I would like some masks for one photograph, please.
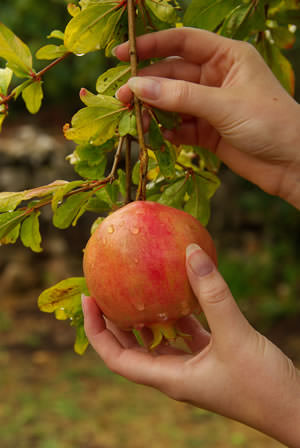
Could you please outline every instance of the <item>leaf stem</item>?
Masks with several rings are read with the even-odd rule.
[[[139,142],[140,150],[139,154],[140,162],[140,179],[137,193],[136,200],[145,200],[146,198],[147,170],[148,172],[148,152],[145,143],[143,127],[142,112],[142,105],[139,99],[134,94],[134,104],[136,117],[138,138]],[[131,72],[132,76],[137,76],[137,71],[138,63],[136,41],[136,29],[135,25],[136,21],[136,9],[134,0],[128,0],[128,26],[129,36],[130,56]]]

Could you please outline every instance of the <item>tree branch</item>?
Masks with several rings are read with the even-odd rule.
[[[148,152],[145,143],[143,127],[142,112],[142,108],[140,100],[134,95],[134,104],[136,117],[138,138],[140,149],[139,157],[140,159],[140,180],[137,193],[136,200],[146,200],[147,169],[148,171]],[[136,9],[134,0],[128,0],[128,20],[130,52],[130,56],[131,72],[132,76],[137,76],[137,68],[138,64],[136,44],[136,30],[135,26],[136,18]]]

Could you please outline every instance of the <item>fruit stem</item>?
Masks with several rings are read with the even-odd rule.
[[[145,200],[146,198],[147,170],[148,172],[148,152],[145,143],[143,127],[142,112],[142,104],[138,98],[134,94],[134,105],[135,109],[138,138],[140,149],[139,157],[140,161],[140,179],[137,193],[136,200]],[[128,0],[128,27],[129,37],[130,55],[131,73],[133,77],[137,76],[137,71],[138,63],[136,41],[136,8],[134,0]]]

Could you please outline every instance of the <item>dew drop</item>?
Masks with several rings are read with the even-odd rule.
[[[164,321],[168,320],[168,316],[167,313],[159,313],[158,315],[159,319]]]
[[[105,237],[103,237],[102,242],[104,246],[107,244],[107,238]]]
[[[143,210],[137,210],[136,213],[136,215],[145,215],[145,211]]]
[[[115,229],[113,225],[111,225],[107,228],[109,229],[107,230],[109,234],[110,234],[114,233]]]
[[[138,264],[138,259],[137,258],[133,258],[135,259],[133,260],[135,264]]]
[[[76,53],[75,55],[78,57],[80,57],[84,56],[84,53]]]
[[[139,311],[144,311],[145,309],[145,305],[142,303],[134,303],[135,308]]]
[[[133,235],[135,235],[139,234],[140,230],[138,227],[132,227],[130,230]]]
[[[143,323],[137,323],[139,324],[135,324],[134,328],[137,330],[142,330],[145,326],[145,324]]]

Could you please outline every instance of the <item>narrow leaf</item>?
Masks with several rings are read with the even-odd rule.
[[[57,208],[54,214],[53,219],[53,223],[57,228],[64,229],[68,228],[72,223],[83,206],[89,199],[90,193],[83,192],[79,193],[73,195],[66,199],[66,200],[62,205]]]
[[[226,16],[236,7],[240,5],[240,0],[192,0],[186,11],[184,18],[184,25],[199,28],[205,29],[210,31],[214,31],[223,21]]]
[[[67,51],[64,45],[54,45],[50,44],[40,48],[36,53],[35,55],[37,59],[44,60],[51,60],[56,59],[63,56],[63,55],[67,53]]]
[[[33,251],[38,253],[42,251],[41,244],[42,240],[39,227],[39,219],[40,211],[33,213],[27,218],[23,221],[20,234],[21,240],[24,246],[29,248]]]

